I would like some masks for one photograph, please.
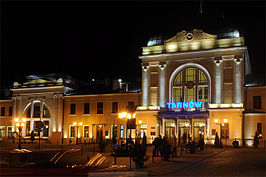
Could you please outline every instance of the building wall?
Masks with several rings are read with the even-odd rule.
[[[258,123],[262,123],[262,132],[260,142],[260,146],[265,147],[266,147],[266,98],[266,86],[258,86],[256,87],[246,87],[246,111],[244,115],[244,119],[245,121],[244,123],[245,131],[244,135],[246,140],[246,144],[249,146],[252,146],[254,137],[257,130],[257,125]],[[261,98],[261,107],[260,109],[256,109],[253,104],[254,104],[254,96],[260,96]]]
[[[70,138],[70,126],[72,126],[74,121],[83,125],[78,128],[80,140],[78,141],[84,142],[84,140],[89,141],[94,141],[97,139],[96,126],[103,126],[103,138],[111,140],[112,138],[113,125],[117,125],[117,136],[119,140],[120,134],[120,126],[123,125],[123,138],[126,138],[126,119],[120,119],[118,116],[119,113],[124,112],[128,112],[128,101],[134,101],[134,105],[139,105],[139,93],[122,93],[120,94],[109,94],[87,95],[69,96],[65,96],[64,101],[64,143],[76,143],[76,135],[74,138]],[[103,114],[97,114],[97,103],[102,101],[103,105]],[[112,102],[118,102],[118,113],[112,113]],[[84,138],[84,125],[89,125],[89,138]],[[90,103],[90,110],[89,114],[84,114],[84,103]],[[70,114],[70,110],[71,104],[76,104],[76,114]],[[75,134],[77,134],[77,127],[75,127]],[[105,132],[109,132],[107,136],[105,136]]]
[[[226,145],[232,145],[232,141],[236,140],[235,139],[239,140],[241,146],[242,142],[242,115],[243,109],[209,109],[209,137],[210,143],[214,143],[215,135],[216,134],[212,134],[213,128],[218,134],[219,138],[221,138],[221,124],[226,123],[224,120],[227,119],[229,126],[229,138],[227,139],[222,139],[223,144]],[[218,119],[218,123],[215,123],[215,119]]]
[[[147,132],[146,137],[147,135],[147,143],[151,144],[153,140],[160,135],[159,130],[159,122],[157,122],[157,118],[156,116],[158,111],[137,111],[136,114],[136,123],[137,127],[136,131],[139,136],[140,134],[141,128],[141,124],[146,124],[147,126],[146,130]]]
[[[12,89],[13,93],[12,97],[13,101],[14,113],[14,118],[18,118],[20,123],[22,120],[22,118],[26,118],[27,121],[31,121],[30,124],[31,126],[30,131],[33,131],[34,121],[38,121],[42,120],[49,121],[49,137],[42,137],[50,141],[50,142],[59,144],[61,139],[62,126],[62,122],[63,94],[64,86],[57,86],[59,87],[28,88]],[[34,111],[31,111],[31,117],[27,118],[27,111],[35,102],[39,102],[42,108],[44,104],[48,109],[51,117],[46,118],[42,117],[43,112],[42,111],[39,118],[31,118]],[[22,130],[22,136],[30,139],[30,136],[26,136],[26,126],[24,126]],[[15,129],[15,122],[13,118],[12,125]]]
[[[247,94],[246,109],[247,110],[255,112],[266,112],[266,86],[258,86],[254,87],[246,87],[246,90],[245,90]],[[253,97],[255,96],[261,96],[261,109],[255,109],[253,106]]]
[[[166,49],[158,53],[147,53],[148,47],[143,47],[143,55],[139,57],[142,61],[143,71],[143,83],[142,81],[143,91],[143,106],[147,108],[145,114],[149,119],[153,119],[154,115],[148,113],[149,111],[148,106],[157,106],[161,108],[157,110],[163,112],[167,110],[166,106],[166,102],[172,102],[173,93],[172,92],[172,83],[179,71],[188,67],[195,67],[200,69],[205,73],[209,80],[208,99],[208,103],[217,104],[217,108],[208,108],[209,114],[209,118],[207,121],[205,138],[209,138],[211,142],[214,137],[211,133],[212,129],[214,129],[220,134],[220,129],[217,129],[217,124],[214,124],[214,120],[217,119],[221,121],[226,118],[229,122],[229,134],[228,145],[236,138],[240,140],[243,138],[243,121],[244,86],[244,63],[249,61],[245,61],[245,54],[246,48],[243,43],[234,45],[223,49],[224,46],[217,45],[218,48],[211,47],[196,51],[192,47],[190,51],[184,52],[178,50],[170,51],[168,47],[173,44],[180,43],[190,46],[190,42],[194,40],[200,40],[203,46],[204,41],[203,37],[213,39],[217,37],[202,33],[198,36],[197,30],[193,30],[194,39],[190,40],[186,40],[188,32],[182,31],[172,38],[168,40],[164,41],[164,45],[160,45]],[[159,133],[164,136],[165,131],[164,122],[160,124],[160,127]],[[238,108],[234,108],[233,102],[238,104]],[[183,120],[180,118],[176,118],[178,122]],[[163,119],[163,121],[174,121],[173,120]],[[178,136],[178,131],[176,131],[176,136]],[[149,48],[151,49],[157,46],[154,46]],[[196,121],[198,118],[192,118]],[[243,47],[235,47],[239,45]],[[221,108],[218,104],[222,104]],[[191,134],[193,137],[193,130]],[[227,144],[225,139],[225,144]]]
[[[2,115],[0,111],[0,140],[1,139],[5,141],[10,141],[8,140],[10,135],[9,133],[8,135],[8,126],[9,128],[10,126],[12,131],[12,126],[13,112],[13,101],[11,100],[0,100],[0,110],[1,112],[2,107],[6,108],[5,109],[5,113],[6,114]],[[9,107],[11,107],[12,109],[12,115],[9,115]]]

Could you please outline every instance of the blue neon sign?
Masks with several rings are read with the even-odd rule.
[[[193,100],[189,102],[168,102],[166,103],[168,108],[170,109],[183,108],[201,108],[202,106],[202,102],[194,101]]]

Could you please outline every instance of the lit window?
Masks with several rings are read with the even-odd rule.
[[[31,125],[31,123],[30,125],[31,121],[26,121],[26,136],[30,136],[31,134],[31,127],[30,129]]]
[[[7,128],[7,133],[8,137],[11,137],[12,135],[12,128],[13,127],[9,126]]]
[[[0,126],[0,137],[5,137],[6,135],[6,129],[5,131],[6,127],[4,126]]]
[[[75,137],[75,127],[74,126],[70,126],[70,137],[73,138]]]
[[[39,118],[40,116],[40,110],[41,112],[40,107],[40,103],[34,103],[34,109],[33,114],[33,118]]]
[[[174,81],[174,84],[182,84],[182,76],[183,76],[182,72],[183,71],[179,72]]]
[[[198,68],[190,67],[182,70],[178,73],[177,74],[173,82],[173,102],[180,102],[201,101],[203,106],[199,109],[201,110],[206,110],[208,103],[208,91],[209,93],[208,86],[208,80],[206,74]],[[187,108],[189,110],[194,108]]]
[[[212,136],[215,136],[216,134],[216,129],[212,129]]]
[[[146,137],[147,135],[147,124],[141,124],[140,129],[140,135],[142,139],[144,135],[144,132]]]
[[[85,138],[89,137],[89,126],[84,126],[84,136]]]
[[[123,136],[123,125],[120,125],[120,137],[122,140]]]
[[[51,116],[50,115],[47,107],[44,105],[43,110],[43,118],[47,118]]]
[[[49,135],[49,121],[43,121],[44,125],[43,130],[43,135],[44,137],[48,137]]]
[[[221,129],[222,133],[221,137],[222,136],[221,138],[224,139],[229,139],[229,123],[224,123],[224,124]]]

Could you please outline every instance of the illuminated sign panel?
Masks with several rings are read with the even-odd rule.
[[[188,102],[168,102],[166,103],[168,108],[170,109],[183,108],[201,108],[202,106],[202,102],[195,101],[192,101]]]

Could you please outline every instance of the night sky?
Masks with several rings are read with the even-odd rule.
[[[63,1],[57,2],[20,2],[2,2],[1,17],[2,36],[1,41],[1,88],[5,87],[9,88],[14,81],[18,81],[31,74],[63,73],[86,81],[90,78],[118,77],[127,78],[133,80],[141,76],[141,62],[138,58],[141,53],[141,47],[146,46],[149,37],[162,34],[172,36],[183,30],[203,29],[207,33],[213,34],[212,32],[218,31],[225,27],[232,26],[238,28],[245,41],[249,51],[253,73],[263,73],[265,69],[265,5],[264,1],[256,2],[243,2],[239,1],[233,2],[209,2],[203,1],[203,14],[199,14],[200,1],[181,2],[179,1],[159,1],[153,2],[149,1],[117,2],[103,1],[94,2],[90,1],[86,2]]]

